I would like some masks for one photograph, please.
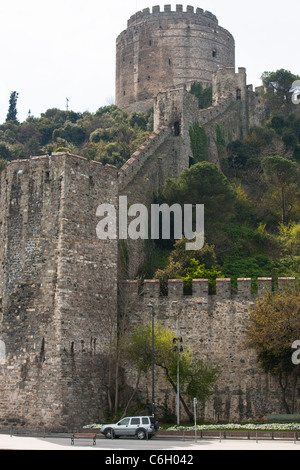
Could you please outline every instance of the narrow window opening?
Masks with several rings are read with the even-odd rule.
[[[74,352],[74,342],[72,342],[71,345],[71,353],[73,356]]]
[[[169,59],[169,66],[171,66],[171,59]]]
[[[50,180],[50,171],[45,171],[45,182],[49,182]]]
[[[236,91],[236,98],[237,100],[241,100],[241,91],[242,90],[238,89]]]
[[[214,50],[212,52],[212,57],[215,57],[213,58],[217,57],[217,52],[218,51]]]
[[[151,48],[152,44],[152,40],[149,40],[149,45]]]
[[[45,340],[43,337],[42,341],[40,353],[40,360],[44,362],[45,360]]]
[[[85,352],[84,346],[84,342],[85,341],[81,340],[81,351],[84,352]]]
[[[178,121],[177,120],[174,124],[174,135],[176,136],[180,136],[180,122]]]

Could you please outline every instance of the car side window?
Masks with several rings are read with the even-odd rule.
[[[130,420],[129,418],[126,418],[122,420],[118,423],[119,427],[120,425],[125,426],[123,425],[128,425]]]
[[[139,425],[140,423],[140,418],[132,418],[131,421],[131,425]]]
[[[142,418],[142,424],[149,424],[148,419],[149,418]]]

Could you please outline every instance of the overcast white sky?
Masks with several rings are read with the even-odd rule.
[[[171,4],[174,11],[176,4],[190,5],[211,11],[218,17],[220,25],[232,32],[236,42],[236,66],[247,68],[248,82],[258,87],[261,83],[260,78],[263,71],[274,71],[281,68],[287,69],[296,74],[300,74],[299,46],[299,21],[300,5],[299,0],[290,0],[285,4],[276,0],[253,0],[249,3],[238,0],[209,0],[162,2],[147,0],[112,0],[105,2],[97,0],[12,0],[8,1],[1,0],[0,21],[1,66],[0,81],[0,124],[5,121],[8,108],[10,92],[15,91],[19,92],[18,107],[18,117],[21,122],[27,118],[29,108],[33,116],[38,117],[49,108],[66,109],[66,98],[69,98],[69,108],[77,112],[89,111],[94,112],[100,107],[112,103],[114,99],[115,81],[115,43],[117,35],[126,28],[128,18],[138,10],[156,5]]]

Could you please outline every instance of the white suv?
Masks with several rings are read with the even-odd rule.
[[[156,422],[154,418],[146,416],[142,416],[138,417],[127,417],[114,424],[103,425],[100,431],[107,439],[111,439],[118,438],[121,436],[135,436],[139,439],[151,439],[155,435],[159,428],[158,422]]]

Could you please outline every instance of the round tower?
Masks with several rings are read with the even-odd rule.
[[[152,13],[148,7],[142,11],[138,12],[129,19],[127,29],[118,36],[116,47],[116,105],[122,109],[144,112],[153,106],[153,100],[159,92],[169,88],[184,84],[188,85],[196,81],[202,83],[204,87],[211,85],[213,73],[219,68],[228,67],[235,67],[235,44],[233,36],[226,30],[219,26],[216,16],[207,11],[187,5],[185,12],[182,5],[176,5],[176,11],[171,11],[171,5],[165,5],[162,12],[159,6],[152,7]]]

